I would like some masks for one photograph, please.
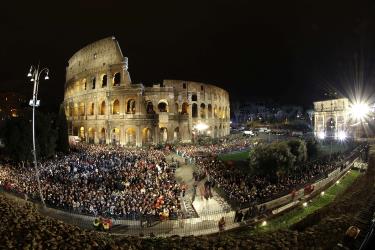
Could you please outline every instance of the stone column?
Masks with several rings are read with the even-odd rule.
[[[136,131],[136,145],[137,147],[141,147],[142,145],[141,130],[140,126],[138,125],[137,124]]]

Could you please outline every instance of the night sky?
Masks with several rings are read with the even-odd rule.
[[[2,2],[2,11],[0,18],[1,36],[0,40],[1,70],[0,91],[17,91],[31,96],[32,87],[26,77],[30,64],[40,64],[50,67],[51,81],[41,83],[40,94],[43,103],[55,108],[62,101],[66,62],[75,52],[91,42],[110,36],[115,36],[119,42],[124,55],[129,58],[129,70],[133,83],[155,83],[167,79],[182,79],[216,84],[229,91],[232,99],[250,100],[254,97],[270,98],[281,103],[309,106],[313,100],[322,99],[323,93],[331,89],[347,91],[355,85],[374,86],[375,60],[375,1],[332,0],[260,1],[233,0],[197,1],[150,1],[78,0],[71,3],[67,1],[38,2],[34,1],[12,1]]]

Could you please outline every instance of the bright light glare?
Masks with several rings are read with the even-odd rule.
[[[303,207],[307,207],[307,202],[304,202],[303,205]]]
[[[339,131],[337,137],[338,140],[343,141],[347,138],[347,135],[345,131]]]
[[[268,225],[267,224],[266,220],[265,222],[264,220],[261,225],[264,226]]]
[[[351,109],[350,111],[353,118],[358,120],[362,120],[368,115],[370,111],[370,107],[367,103],[359,102],[360,103],[355,103],[351,105]]]
[[[325,139],[325,134],[322,130],[321,132],[318,132],[318,138],[322,140]]]
[[[195,125],[195,129],[200,130],[198,131],[202,131],[208,129],[209,126],[207,124],[201,123],[199,123]]]
[[[325,194],[325,192],[323,190],[321,193],[321,196],[324,196]]]

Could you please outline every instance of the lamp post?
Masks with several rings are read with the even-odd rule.
[[[40,198],[44,209],[46,207],[43,195],[42,193],[40,180],[39,176],[39,172],[37,164],[36,150],[35,135],[35,107],[38,107],[40,104],[40,100],[37,99],[39,80],[43,72],[45,75],[44,79],[47,80],[49,79],[49,69],[47,68],[39,69],[39,63],[37,67],[33,66],[31,66],[28,74],[27,76],[31,79],[29,80],[34,83],[32,100],[30,100],[29,105],[32,106],[32,128],[33,144],[33,148],[32,153],[33,151],[34,165]]]

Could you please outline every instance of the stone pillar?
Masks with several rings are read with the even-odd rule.
[[[138,125],[137,124],[136,131],[136,145],[137,147],[141,147],[142,145],[141,130],[140,126]]]
[[[168,126],[167,129],[167,142],[171,143],[172,142],[174,141],[174,128],[172,126]]]
[[[145,108],[145,106],[143,102],[142,93],[137,93],[136,104],[136,113],[134,114],[141,115],[139,114],[144,114],[146,113]]]
[[[98,136],[100,132],[97,126],[95,126],[94,129],[95,129],[94,136],[94,143],[97,144],[99,143],[99,136]]]

